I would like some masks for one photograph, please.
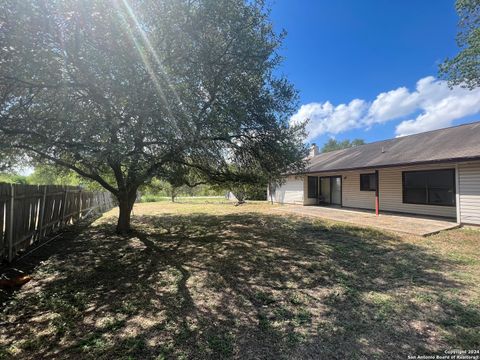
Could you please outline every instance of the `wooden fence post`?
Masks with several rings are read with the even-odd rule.
[[[78,189],[77,210],[77,221],[79,221],[81,217],[81,195],[82,189],[80,188]]]
[[[61,227],[67,226],[66,225],[65,217],[66,213],[66,205],[68,193],[68,191],[66,187],[65,190],[63,202],[62,214],[61,221]]]
[[[13,259],[13,237],[14,231],[13,233],[14,215],[14,189],[15,189],[13,184],[11,184],[10,188],[11,190],[9,208],[9,222],[8,243],[8,262],[11,262]]]
[[[43,236],[42,231],[43,233],[43,225],[44,221],[45,207],[47,192],[47,186],[43,186],[43,195],[41,199],[40,208],[39,220],[38,231],[38,240],[42,240],[41,239]]]

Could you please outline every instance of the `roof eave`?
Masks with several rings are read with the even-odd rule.
[[[358,167],[340,168],[335,169],[319,170],[307,171],[300,173],[291,173],[285,175],[289,176],[296,175],[301,175],[319,173],[325,173],[345,171],[350,171],[370,169],[375,169],[397,167],[432,164],[445,163],[449,163],[464,162],[469,161],[480,160],[480,155],[474,156],[455,158],[449,158],[433,160],[412,162],[407,162],[391,164],[375,165],[362,166]]]

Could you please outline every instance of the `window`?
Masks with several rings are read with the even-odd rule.
[[[317,198],[318,196],[318,177],[310,177],[309,175],[308,180],[308,198]]]
[[[376,191],[376,177],[375,173],[370,173],[368,174],[360,174],[360,190],[363,191]]]
[[[437,205],[448,206],[455,206],[455,169],[446,169],[444,170],[419,171],[403,172],[403,202],[413,204]]]

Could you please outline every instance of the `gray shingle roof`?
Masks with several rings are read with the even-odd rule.
[[[366,168],[383,167],[421,163],[430,163],[459,160],[480,159],[480,122],[468,124],[387,140],[367,144],[347,149],[334,151],[320,154],[310,159],[310,163],[306,172],[319,172]]]

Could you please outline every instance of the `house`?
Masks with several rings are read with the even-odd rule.
[[[381,213],[382,211],[450,218],[460,223],[480,225],[480,122],[468,124],[392,139],[367,144],[351,148],[320,154],[316,145],[312,145],[309,162],[305,173],[289,175],[283,185],[275,189],[269,196],[277,203],[344,207],[348,208],[367,209]]]

